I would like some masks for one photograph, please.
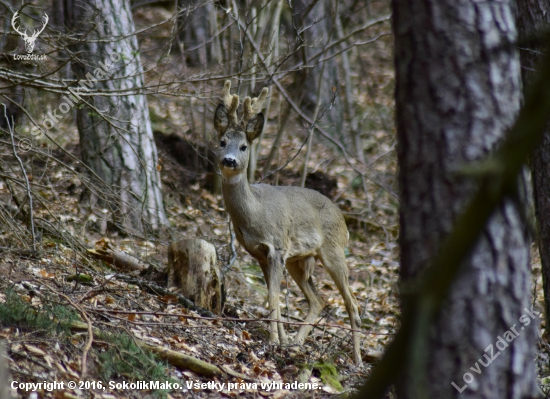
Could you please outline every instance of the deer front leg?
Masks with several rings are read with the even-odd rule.
[[[312,256],[293,262],[287,262],[287,268],[290,274],[306,297],[309,305],[309,310],[304,322],[309,324],[302,325],[299,331],[295,337],[293,343],[298,345],[302,345],[306,337],[312,329],[314,327],[309,323],[315,323],[324,307],[324,303],[322,299],[319,295],[313,283],[312,276],[314,272],[316,263],[314,257]]]
[[[278,321],[281,320],[281,316],[279,304],[280,285],[281,283],[283,273],[284,261],[281,252],[270,248],[267,258],[267,264],[261,265],[267,285],[268,291],[268,298],[270,314],[270,318],[274,319]],[[270,342],[275,343],[287,344],[288,340],[282,323],[272,321],[270,324]]]

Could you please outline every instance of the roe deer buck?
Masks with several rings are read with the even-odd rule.
[[[279,304],[280,286],[285,265],[290,274],[304,294],[309,304],[309,310],[304,322],[314,323],[325,305],[317,292],[312,279],[317,259],[321,262],[334,281],[344,300],[353,332],[354,360],[357,365],[361,364],[360,346],[358,330],[361,324],[356,300],[350,289],[348,281],[348,269],[345,258],[345,248],[348,242],[349,235],[343,216],[338,207],[326,197],[314,190],[297,187],[283,186],[276,187],[264,184],[248,184],[247,173],[251,143],[261,133],[264,123],[264,116],[259,112],[268,90],[264,88],[258,98],[245,97],[243,117],[239,122],[237,115],[239,96],[230,94],[231,82],[226,80],[223,91],[223,103],[218,106],[215,113],[214,124],[219,140],[217,159],[222,175],[222,191],[226,208],[230,215],[238,241],[260,264],[267,284],[269,308],[272,319],[281,320]],[[270,326],[270,341],[284,344],[288,342],[282,323],[271,321]],[[312,325],[302,325],[294,340],[294,344],[302,344],[311,329]]]

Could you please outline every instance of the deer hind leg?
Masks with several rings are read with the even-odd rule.
[[[281,252],[273,249],[268,251],[267,264],[260,264],[267,284],[268,292],[268,300],[270,313],[269,317],[278,321],[281,320],[281,315],[279,303],[280,286],[282,279],[284,265],[284,261]],[[272,321],[270,324],[270,342],[275,343],[287,344],[288,340],[282,323]]]
[[[323,301],[317,292],[313,282],[312,276],[315,266],[315,258],[311,256],[294,262],[287,262],[287,268],[290,274],[304,294],[309,306],[309,310],[304,322],[309,323],[313,323],[318,319],[319,315],[324,307],[324,303]],[[294,339],[293,343],[301,345],[313,327],[312,325],[302,325],[295,338]]]
[[[356,365],[360,365],[362,360],[360,350],[360,339],[359,334],[356,330],[360,329],[361,322],[356,299],[351,290],[348,279],[348,269],[343,249],[338,247],[336,248],[321,248],[321,261],[333,280],[344,300],[345,306],[349,316],[352,329],[353,344],[354,350],[354,360]]]

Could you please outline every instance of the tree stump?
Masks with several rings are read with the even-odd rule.
[[[207,241],[200,239],[185,239],[171,244],[169,249],[168,258],[168,287],[177,287],[185,297],[191,300],[198,306],[208,309],[217,314],[221,314],[222,304],[222,297],[223,284],[221,274],[217,266],[217,259],[215,247]]]

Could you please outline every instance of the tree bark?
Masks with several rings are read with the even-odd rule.
[[[20,35],[14,32],[12,27],[11,20],[13,14],[10,9],[17,9],[11,1],[7,1],[0,5],[0,13],[3,15],[2,20],[3,31],[12,33],[3,35],[0,39],[0,46],[1,52],[0,63],[0,67],[9,69],[28,70],[29,68],[20,61],[14,61],[12,53],[19,48],[19,41],[22,41]],[[2,79],[0,81],[2,86],[8,87],[0,90],[0,103],[6,104],[6,116],[8,117],[10,125],[16,125],[20,116],[22,113],[21,108],[23,107],[25,95],[23,87],[19,85],[11,87],[11,82]],[[8,129],[8,123],[4,114],[3,109],[0,108],[0,129]]]
[[[105,184],[104,188],[92,193],[88,192],[90,204],[109,209],[114,216],[126,229],[142,231],[148,228],[155,230],[167,223],[161,189],[160,176],[157,169],[158,161],[157,152],[152,133],[146,95],[134,93],[144,86],[143,69],[140,61],[138,44],[129,0],[89,0],[79,1],[71,0],[70,6],[66,8],[73,27],[87,35],[77,47],[79,58],[71,65],[80,85],[76,90],[81,93],[98,90],[123,91],[119,96],[101,96],[83,97],[89,104],[78,109],[77,118],[82,160],[95,174],[92,179],[99,177]],[[133,90],[132,94],[123,94],[128,90]]]
[[[479,3],[473,0],[393,0],[393,19],[395,40],[396,92],[399,174],[401,197],[400,221],[401,275],[403,282],[409,281],[426,268],[474,191],[477,182],[460,170],[469,163],[482,160],[496,147],[514,121],[519,109],[521,87],[518,55],[506,45],[517,39],[511,0]],[[428,329],[428,347],[420,364],[409,364],[397,387],[399,398],[415,398],[422,380],[426,382],[427,398],[524,398],[537,396],[535,364],[536,321],[529,317],[529,324],[524,326],[519,320],[530,308],[530,273],[529,238],[516,202],[509,200],[493,215],[450,292],[442,313]],[[489,345],[497,353],[497,338],[511,329],[517,329],[518,335],[492,360]]]
[[[7,363],[7,359],[5,345],[3,340],[0,344],[0,397],[4,399],[13,399],[12,392],[10,388],[10,382],[14,380],[12,379],[9,371],[9,367]]]
[[[545,314],[546,326],[550,326],[550,125],[545,130],[542,144],[536,149],[530,160],[533,188],[533,193],[538,229],[538,244],[541,260],[544,296],[545,296]],[[517,0],[517,16],[518,30],[522,37],[536,39],[533,42],[520,46],[520,55],[525,88],[528,88],[529,79],[532,72],[540,62],[544,47],[541,43],[541,38],[533,38],[537,34],[542,34],[543,30],[550,28],[550,1]]]

